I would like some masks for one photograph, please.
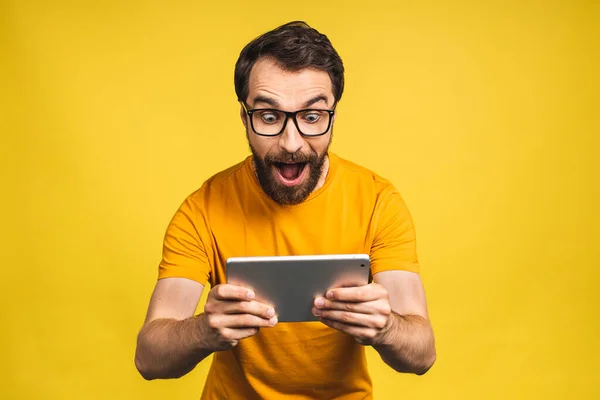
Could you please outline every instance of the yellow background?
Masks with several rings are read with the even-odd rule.
[[[395,374],[370,350],[369,359],[377,399],[418,399],[599,398],[598,361],[599,174],[599,5],[593,1],[501,2],[299,2],[105,1],[91,2],[62,1],[4,1],[0,3],[0,112],[2,185],[1,376],[1,399],[198,399],[209,364],[207,360],[181,380],[146,382],[136,372],[133,361],[135,342],[156,277],[163,231],[180,202],[208,177],[249,155],[233,87],[233,66],[242,47],[257,35],[289,20],[303,19],[328,35],[345,61],[347,84],[336,124],[333,151],[387,177],[399,187],[415,219],[422,272],[437,340],[438,362],[424,378]]]

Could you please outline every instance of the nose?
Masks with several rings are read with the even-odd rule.
[[[304,144],[304,138],[300,134],[297,129],[291,117],[287,122],[284,132],[280,135],[279,146],[284,150],[289,153],[295,153],[301,149]]]

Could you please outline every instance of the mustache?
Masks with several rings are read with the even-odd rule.
[[[318,159],[317,153],[280,153],[278,154],[267,154],[264,158],[264,162],[274,164],[277,163],[315,163]]]

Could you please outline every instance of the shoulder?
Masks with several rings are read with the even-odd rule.
[[[227,196],[230,191],[235,191],[240,184],[242,185],[248,180],[247,171],[251,158],[247,158],[234,165],[214,174],[203,183],[201,187],[196,190],[186,198],[186,202],[194,205],[199,208],[212,198],[216,196],[220,197]]]
[[[339,176],[344,182],[349,182],[354,181],[358,185],[364,188],[368,187],[380,194],[396,191],[396,189],[392,182],[368,168],[355,162],[343,158],[335,154],[331,154],[332,159],[336,162]]]

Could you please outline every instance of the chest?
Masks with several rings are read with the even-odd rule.
[[[301,207],[272,208],[267,204],[249,204],[228,203],[227,212],[212,217],[210,221],[212,240],[213,283],[224,282],[226,260],[231,257],[300,255],[356,253],[369,253],[372,242],[371,221],[373,213],[373,207],[356,199],[345,199],[337,201],[329,201],[325,200]]]

